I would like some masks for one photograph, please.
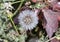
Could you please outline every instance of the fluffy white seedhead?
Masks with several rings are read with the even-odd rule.
[[[19,24],[20,24],[22,28],[28,30],[29,29],[30,30],[34,28],[38,23],[38,19],[37,15],[34,11],[30,10],[25,10],[21,12],[18,17]]]

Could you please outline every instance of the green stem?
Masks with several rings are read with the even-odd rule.
[[[12,23],[14,28],[19,35],[17,28],[14,23],[11,17],[9,17]]]
[[[22,5],[24,1],[25,0],[22,0],[19,6],[16,11],[15,11],[13,16],[15,16],[17,12],[18,12]]]
[[[15,1],[17,2],[13,2],[10,4],[15,4],[20,2],[22,1]]]
[[[19,6],[12,17],[9,16],[10,19],[12,23],[14,28],[18,34],[19,34],[18,30],[14,23],[12,19],[13,16],[16,15],[16,14],[21,7],[24,1],[24,0],[20,1],[18,1],[11,4],[14,4],[20,2],[21,2]]]

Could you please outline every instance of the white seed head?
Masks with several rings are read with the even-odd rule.
[[[37,15],[34,11],[30,10],[25,10],[21,12],[18,17],[19,25],[20,23],[21,27],[27,30],[29,29],[30,30],[34,28],[38,23],[38,19]]]

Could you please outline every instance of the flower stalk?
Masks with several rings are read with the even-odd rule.
[[[17,12],[18,12],[22,5],[24,1],[25,0],[22,0],[19,6],[16,11],[15,11],[13,16],[15,16]]]
[[[14,13],[8,12],[8,16],[14,28],[18,34],[19,36],[19,33],[17,27],[16,27],[12,18],[13,15],[12,14]]]

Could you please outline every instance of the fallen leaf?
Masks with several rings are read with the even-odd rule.
[[[53,10],[60,12],[60,2],[58,2],[54,5],[53,6]]]
[[[45,19],[46,19],[47,23],[45,26],[42,27],[45,27],[47,33],[50,39],[52,37],[53,33],[57,31],[58,27],[58,21],[57,17],[54,12],[48,9],[44,9],[41,11],[43,11]]]

